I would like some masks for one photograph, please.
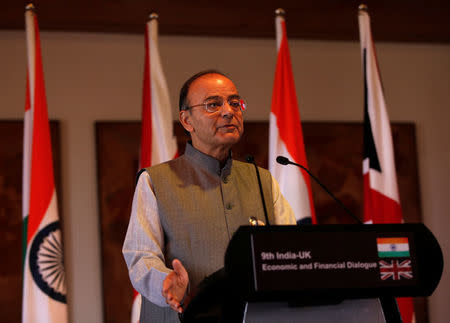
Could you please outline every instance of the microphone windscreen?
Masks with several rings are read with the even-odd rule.
[[[246,157],[246,161],[249,163],[254,163],[254,156],[252,155],[247,155]]]
[[[280,164],[284,165],[288,165],[290,163],[289,159],[283,156],[277,156],[276,161]]]

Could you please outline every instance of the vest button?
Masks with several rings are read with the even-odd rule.
[[[229,210],[231,210],[233,206],[231,203],[227,203],[226,205],[226,209]]]

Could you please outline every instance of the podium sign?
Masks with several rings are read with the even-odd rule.
[[[365,298],[387,296],[429,296],[439,283],[443,267],[442,253],[436,240],[429,230],[422,224],[379,224],[375,225],[328,225],[304,226],[241,227],[234,236],[228,248],[225,261],[225,270],[244,292],[248,299],[275,299],[298,300],[316,298],[344,299],[349,298]]]
[[[347,232],[344,240],[340,232],[304,232],[300,234],[296,232],[272,232],[269,236],[264,232],[255,232],[250,235],[254,268],[254,291],[298,290],[303,289],[338,288],[346,288],[350,280],[353,287],[370,288],[378,288],[388,286],[414,286],[417,282],[418,273],[415,252],[414,238],[412,233],[400,232],[393,234],[381,234],[374,232]]]

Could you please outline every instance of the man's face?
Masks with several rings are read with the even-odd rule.
[[[196,149],[219,159],[223,156],[222,152],[228,152],[232,145],[238,142],[243,132],[243,119],[242,112],[234,110],[227,102],[228,98],[238,95],[238,91],[232,81],[225,77],[219,74],[206,74],[193,82],[190,87],[187,97],[189,106],[196,105],[204,103],[207,99],[215,97],[221,97],[225,103],[222,108],[216,112],[212,113],[207,112],[203,105],[197,106],[185,111],[180,111],[180,120],[185,129],[190,132],[193,145]],[[220,152],[221,156],[217,155]]]

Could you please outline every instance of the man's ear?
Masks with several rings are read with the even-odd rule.
[[[191,132],[193,131],[193,127],[191,124],[191,115],[190,111],[186,110],[183,110],[179,112],[179,118],[180,122],[186,131]]]

